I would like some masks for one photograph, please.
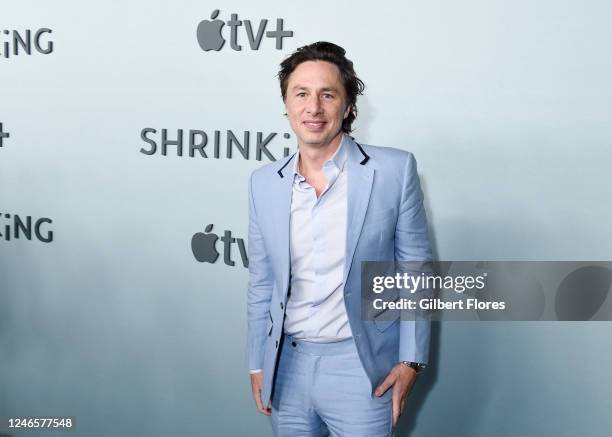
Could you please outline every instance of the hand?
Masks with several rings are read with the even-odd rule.
[[[397,363],[392,369],[385,379],[376,389],[374,394],[379,397],[383,395],[392,386],[392,402],[393,426],[396,426],[405,406],[405,402],[416,380],[416,371],[401,363]]]
[[[256,405],[258,411],[264,415],[271,416],[271,401],[265,409],[261,399],[261,394],[263,382],[263,372],[259,372],[250,375],[253,397],[255,401]]]

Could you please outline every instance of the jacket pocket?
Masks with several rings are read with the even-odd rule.
[[[381,332],[383,332],[388,329],[388,328],[399,320],[400,310],[388,310],[384,311],[378,315],[374,318],[374,322],[377,329]]]

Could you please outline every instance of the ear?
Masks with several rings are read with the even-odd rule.
[[[352,105],[348,104],[344,114],[343,119],[346,119],[352,110]]]

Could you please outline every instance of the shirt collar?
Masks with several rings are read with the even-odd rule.
[[[347,148],[348,137],[344,132],[339,146],[332,156],[324,162],[323,169],[327,175],[327,170],[334,169],[333,173],[340,173],[343,169],[348,157]],[[298,147],[298,151],[296,154],[296,158],[293,165],[293,169],[294,177],[296,177],[300,180],[304,180],[304,177],[299,172],[299,167],[300,153]]]

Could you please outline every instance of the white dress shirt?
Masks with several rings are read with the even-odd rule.
[[[315,190],[299,172],[299,150],[293,165],[293,181],[290,222],[290,264],[291,268],[290,291],[286,307],[284,326],[285,333],[306,341],[326,343],[344,340],[352,336],[344,301],[344,285],[343,281],[347,226],[347,156],[346,135],[343,135],[340,145],[332,157],[325,162],[323,168],[327,183],[318,199]],[[250,374],[260,373],[263,369],[251,369]]]
[[[332,157],[325,162],[323,168],[327,184],[317,199],[315,190],[299,172],[300,153],[298,152],[293,166],[294,176],[291,206],[290,229],[290,263],[291,269],[290,292],[286,306],[286,315],[284,325],[284,332],[299,339],[314,342],[334,342],[352,337],[344,302],[344,271],[347,223],[347,154],[346,135],[343,135],[340,145]]]

